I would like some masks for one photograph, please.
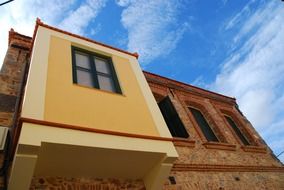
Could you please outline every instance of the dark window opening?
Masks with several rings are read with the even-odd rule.
[[[189,107],[189,108],[197,123],[205,137],[206,137],[207,141],[219,142],[219,141],[211,128],[201,112],[198,110],[191,107]]]
[[[169,176],[169,180],[172,185],[176,184],[176,181],[174,176]]]
[[[225,116],[226,119],[229,124],[234,131],[236,135],[237,135],[244,145],[250,145],[250,144],[249,142],[240,130],[239,128],[232,119],[231,117],[227,116]]]
[[[112,63],[111,58],[91,52],[84,50],[78,48],[72,47],[72,52],[73,74],[73,82],[79,84],[83,86],[91,87],[108,91],[112,92],[121,93],[121,91],[114,68]]]
[[[176,110],[169,97],[167,97],[158,103],[158,104],[162,114],[171,133],[173,137],[177,137],[188,138],[189,136]]]

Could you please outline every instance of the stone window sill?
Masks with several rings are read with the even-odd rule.
[[[216,142],[207,142],[202,144],[208,149],[219,149],[224,150],[235,151],[236,149],[236,145],[226,143]]]
[[[262,153],[266,153],[267,152],[266,147],[262,146],[255,146],[249,145],[247,146],[242,146],[240,147],[244,150],[242,151],[249,152],[253,152]]]
[[[195,141],[193,140],[182,138],[180,138],[174,137],[173,140],[174,145],[177,146],[187,147],[194,148],[195,146]]]

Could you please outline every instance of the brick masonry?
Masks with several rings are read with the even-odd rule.
[[[172,80],[156,75],[145,72],[144,73],[157,102],[161,101],[164,97],[168,96],[176,109],[190,136],[188,139],[174,138],[174,143],[179,154],[171,173],[171,179],[165,182],[164,190],[216,189],[284,189],[284,171],[282,163],[276,159],[269,148],[250,123],[241,113],[238,109],[235,99]],[[13,123],[13,118],[16,100],[19,93],[23,71],[29,57],[29,50],[31,46],[31,38],[17,33],[11,30],[9,34],[9,47],[0,74],[0,126],[12,127]],[[143,182],[139,180],[100,179],[88,178],[74,178],[52,177],[43,176],[41,177],[34,177],[31,184],[31,190],[55,189],[62,190],[66,189],[71,190],[95,189],[98,190],[140,190],[145,189]],[[207,142],[190,112],[187,106],[192,106],[201,110],[205,116],[220,142],[216,143]],[[225,121],[223,114],[229,114],[237,123],[242,133],[247,136],[251,146],[244,146]],[[0,178],[0,190],[3,185],[3,178]],[[0,165],[3,160],[3,155],[0,153]]]
[[[7,127],[12,128],[14,124],[14,116],[16,109],[16,103],[19,96],[23,74],[24,69],[29,57],[29,51],[31,44],[31,38],[17,33],[13,29],[9,33],[9,39],[8,48],[0,73],[0,127]],[[4,152],[0,152],[0,167],[3,167],[5,157]],[[0,189],[4,189],[4,177],[0,175]]]
[[[145,190],[145,188],[144,184],[142,180],[130,180],[108,179],[86,178],[73,178],[51,177],[34,177],[32,181],[32,186],[31,184],[30,190]]]
[[[284,168],[281,162],[276,158],[260,136],[245,117],[238,109],[234,98],[227,97],[213,93],[188,85],[150,73],[144,72],[144,73],[157,102],[161,101],[164,97],[168,96],[171,100],[183,123],[190,136],[188,139],[183,139],[177,138],[175,143],[179,156],[174,165],[171,175],[175,180],[177,184],[173,184],[169,179],[166,183],[164,189],[169,190],[212,189],[284,189]],[[188,109],[189,105],[201,110],[220,142],[216,143],[207,142],[193,116]],[[242,133],[246,135],[251,145],[249,146],[243,146],[241,142],[230,127],[224,118],[224,114],[230,115],[241,129]]]
[[[185,172],[173,172],[170,174],[176,178],[176,184],[170,184],[170,182],[166,182],[164,190],[199,190],[197,189],[204,190],[266,190],[264,189],[271,190],[279,190],[284,189],[284,182],[283,184],[284,173],[264,172],[204,172],[189,171]]]
[[[0,126],[8,127],[12,126],[13,117],[15,109],[16,102],[17,96],[19,96],[20,87],[24,68],[27,62],[29,54],[29,50],[31,43],[31,38],[17,33],[13,29],[9,33],[9,40],[8,49],[1,69],[0,74]]]

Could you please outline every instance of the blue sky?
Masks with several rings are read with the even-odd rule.
[[[139,52],[139,61],[143,69],[152,72],[168,77],[227,95],[236,97],[241,109],[277,155],[284,150],[284,35],[284,3],[279,0],[179,0],[156,0],[152,1],[140,0],[88,0],[84,1],[68,0],[63,1],[59,0],[40,1],[30,0],[16,0],[0,8],[0,29],[1,35],[0,62],[1,64],[7,47],[8,32],[11,27],[21,33],[32,36],[36,17],[40,17],[43,22],[96,40],[111,45],[133,52]],[[284,162],[284,154],[279,157]]]

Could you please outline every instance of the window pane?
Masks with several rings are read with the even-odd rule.
[[[92,78],[92,76],[90,72],[84,71],[77,69],[77,83],[85,86],[92,87],[93,87]]]
[[[83,53],[76,52],[75,55],[76,53],[76,65],[80,67],[87,68],[85,69],[90,69],[89,58],[87,54],[83,54]]]
[[[174,106],[168,96],[160,102],[159,103],[159,107],[165,120],[168,127],[172,135],[172,136],[177,137],[188,138],[189,136]]]
[[[107,61],[102,59],[94,58],[95,63],[96,67],[96,70],[99,72],[103,73],[110,74],[110,72],[109,65]]]
[[[116,91],[114,87],[114,84],[112,78],[106,76],[100,75],[98,73],[98,80],[100,88],[101,89],[109,91],[114,92]]]
[[[242,133],[238,127],[235,123],[230,117],[226,116],[225,117],[226,119],[237,135],[240,139],[244,145],[248,145],[250,144],[243,134]]]
[[[204,117],[202,113],[198,110],[190,107],[191,108],[189,108],[195,119],[202,132],[208,141],[211,141],[218,142],[218,140],[213,131]]]

